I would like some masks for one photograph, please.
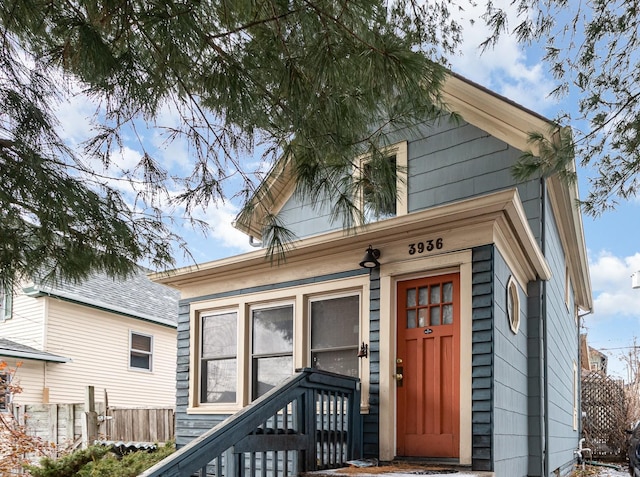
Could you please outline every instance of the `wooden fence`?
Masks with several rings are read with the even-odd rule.
[[[173,408],[124,408],[108,406],[105,394],[105,402],[95,402],[92,388],[88,386],[85,403],[60,404],[12,405],[12,412],[17,421],[35,435],[46,441],[54,443],[60,448],[73,448],[90,445],[96,440],[135,442],[165,442],[175,438],[175,417]]]
[[[151,409],[141,408],[134,409],[128,408],[109,408],[106,415],[105,425],[99,427],[100,432],[104,427],[104,435],[107,440],[121,441],[148,442],[165,442],[174,438],[175,428],[175,418],[173,409],[167,408],[155,408]]]

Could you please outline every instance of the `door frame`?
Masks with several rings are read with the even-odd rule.
[[[396,385],[394,380],[397,338],[396,303],[396,292],[397,282],[409,279],[439,275],[445,273],[456,272],[460,274],[460,435],[459,461],[461,465],[470,465],[472,456],[471,411],[471,297],[472,254],[470,250],[466,250],[429,257],[383,264],[380,268],[380,418],[379,451],[381,460],[392,460],[395,456],[397,433]]]

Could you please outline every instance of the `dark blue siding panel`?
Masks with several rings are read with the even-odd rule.
[[[493,465],[493,349],[493,273],[493,246],[482,246],[474,249],[472,255],[472,406],[472,466],[474,470],[493,471]]]
[[[379,385],[380,381],[380,342],[379,338],[380,320],[380,278],[378,269],[372,269],[370,277],[370,330],[369,345],[370,353],[369,358],[370,366],[369,371],[370,375],[369,414],[363,416],[364,432],[363,440],[364,446],[363,452],[366,457],[379,457],[379,437],[380,389]]]

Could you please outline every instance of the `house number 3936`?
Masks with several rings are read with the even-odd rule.
[[[409,255],[420,254],[426,252],[430,252],[434,250],[438,250],[443,248],[443,238],[437,238],[435,239],[429,239],[422,242],[413,243],[409,244],[409,248],[408,251]]]

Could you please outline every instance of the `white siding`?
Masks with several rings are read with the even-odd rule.
[[[35,299],[27,296],[20,290],[13,298],[13,308],[12,318],[8,320],[0,322],[0,336],[14,342],[41,350],[43,349],[44,323],[44,299]]]
[[[11,396],[15,404],[33,404],[42,402],[42,395],[44,383],[45,363],[41,361],[13,359],[13,358],[0,357],[0,361],[5,361],[10,369],[16,369],[17,363],[22,363],[17,369],[13,379],[22,389],[22,391]]]
[[[91,385],[95,387],[96,401],[102,401],[103,389],[108,392],[109,405],[151,407],[156,406],[171,407],[175,406],[176,329],[91,308],[55,299],[48,298],[48,330],[46,351],[73,359],[70,363],[59,364],[51,363],[47,364],[46,385],[49,389],[50,403],[70,403],[83,401],[86,386]],[[129,369],[129,335],[131,331],[153,336],[153,365],[151,372]]]

